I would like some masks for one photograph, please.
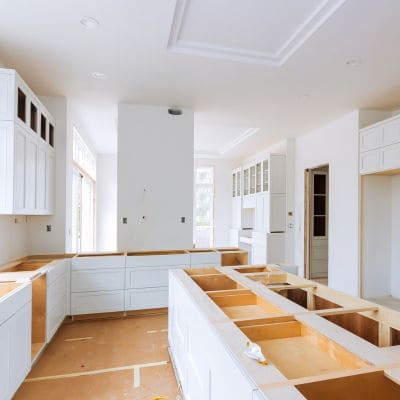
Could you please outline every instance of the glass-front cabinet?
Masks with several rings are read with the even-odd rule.
[[[262,163],[260,162],[256,164],[256,193],[260,193],[262,190]]]
[[[232,175],[232,197],[236,197],[236,189],[237,179],[237,175],[238,174],[234,173]]]
[[[244,179],[243,183],[244,187],[244,195],[248,195],[250,194],[249,189],[249,168],[246,168],[244,171]]]
[[[241,171],[238,171],[236,174],[236,196],[241,196]]]
[[[256,169],[255,165],[254,165],[250,167],[250,194],[254,194],[255,193],[256,185]]]
[[[269,163],[268,159],[267,159],[262,162],[263,167],[262,173],[263,189],[261,190],[265,191],[269,191]]]

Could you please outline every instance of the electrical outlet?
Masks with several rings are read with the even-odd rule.
[[[185,223],[186,221],[186,217],[181,217],[181,223]]]
[[[129,223],[128,222],[128,221],[127,217],[123,217],[122,219],[122,223],[125,224]]]
[[[52,225],[46,225],[46,230],[47,232],[51,232],[52,230]]]

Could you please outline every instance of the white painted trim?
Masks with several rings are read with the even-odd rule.
[[[324,0],[303,22],[278,50],[272,53],[268,52],[249,50],[241,48],[215,45],[200,42],[186,41],[179,38],[188,5],[191,0],[176,0],[176,5],[167,48],[170,52],[207,57],[226,60],[268,65],[278,67],[282,66],[334,13],[347,1],[345,0]]]
[[[229,151],[231,150],[248,139],[252,136],[260,131],[260,128],[247,128],[242,134],[236,137],[232,140],[220,148],[216,151],[202,151],[200,150],[195,152],[195,158],[201,159],[202,158],[212,159],[221,158]]]

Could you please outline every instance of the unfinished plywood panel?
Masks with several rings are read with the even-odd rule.
[[[281,315],[285,314],[282,310],[273,304],[266,301],[253,293],[247,293],[243,294],[238,294],[220,295],[214,296],[209,294],[210,298],[216,303],[227,316],[233,320],[260,318],[264,318],[272,316]]]
[[[237,289],[241,289],[244,287],[235,281],[227,276],[222,274],[217,274],[215,275],[204,275],[192,276],[192,278],[203,291],[215,291]]]
[[[377,346],[379,345],[379,322],[363,315],[358,313],[347,313],[345,314],[341,314],[326,316],[324,318],[355,334],[360,337]]]
[[[249,326],[241,328],[242,332],[252,341],[256,343],[260,346],[267,361],[273,364],[289,379],[293,379],[320,375],[325,373],[350,370],[361,368],[367,365],[364,361],[329,339],[316,331],[297,321],[270,324]]]
[[[243,251],[239,250],[237,251],[230,251],[222,252],[221,257],[221,266],[228,266],[247,265],[248,263],[248,255],[247,251]]]
[[[26,261],[13,265],[1,271],[2,272],[20,272],[31,271],[35,271],[39,269],[43,266],[49,263],[48,261]]]
[[[398,400],[400,397],[400,386],[396,384],[389,379],[385,377],[384,373],[381,371],[372,373],[356,375],[342,378],[298,385],[296,387],[303,395],[308,400],[375,400],[379,399],[390,400]]]
[[[235,271],[245,274],[252,273],[269,272],[278,271],[278,268],[270,266],[242,266],[244,267],[235,268]]]
[[[0,298],[6,295],[14,290],[20,286],[21,284],[13,282],[3,282],[5,283],[0,283]]]
[[[400,345],[400,330],[395,329],[391,327],[390,330],[390,338],[391,346],[396,346]]]
[[[46,293],[47,289],[46,280],[46,275],[41,275],[32,281],[32,361],[43,347],[46,341]]]
[[[340,308],[341,306],[320,296],[314,295],[314,300],[315,310],[322,310],[329,309]]]
[[[218,271],[218,270],[212,267],[208,268],[195,268],[185,269],[185,272],[189,275],[191,276],[196,275],[217,275],[222,273]]]

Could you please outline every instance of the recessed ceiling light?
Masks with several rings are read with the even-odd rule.
[[[350,67],[356,67],[360,65],[362,64],[360,63],[362,63],[360,59],[351,59],[346,61],[346,65]]]
[[[90,29],[95,29],[100,25],[99,21],[94,18],[90,17],[83,17],[80,22],[85,28]]]
[[[99,72],[93,72],[92,75],[93,78],[96,79],[103,80],[107,78],[107,75],[105,73]]]

